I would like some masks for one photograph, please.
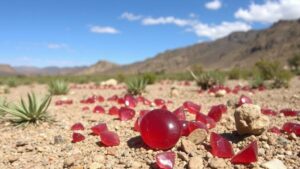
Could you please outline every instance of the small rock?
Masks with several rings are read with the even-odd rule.
[[[21,147],[27,145],[28,145],[28,143],[23,141],[17,141],[16,143],[16,147]]]
[[[58,136],[54,136],[54,144],[60,144],[65,142],[65,141],[61,135],[56,135]]]
[[[90,164],[89,169],[99,169],[103,167],[103,165],[102,164],[97,162],[92,162],[94,163]]]
[[[217,169],[228,168],[226,164],[226,161],[224,159],[218,158],[212,158],[209,162],[209,166],[214,169]]]
[[[177,153],[178,157],[179,158],[184,161],[188,162],[189,160],[189,158],[187,154],[183,152],[180,151]]]
[[[131,164],[131,167],[134,168],[139,168],[143,165],[141,163],[137,161],[133,161]]]
[[[93,159],[94,162],[98,162],[102,163],[105,162],[105,156],[101,154],[97,154],[99,155],[95,155]]]
[[[218,90],[215,94],[216,97],[222,97],[226,95],[227,94],[226,90],[222,89],[220,90]]]
[[[69,158],[65,159],[64,163],[64,167],[67,168],[73,166],[76,160],[74,157],[67,157]]]
[[[17,155],[13,156],[11,155],[7,157],[7,160],[11,163],[12,163],[18,160],[18,156]]]
[[[114,86],[118,84],[118,81],[114,79],[110,79],[105,81],[104,81],[99,84],[102,85],[109,85],[107,86],[111,85]]]
[[[191,132],[187,138],[190,141],[197,145],[198,144],[202,143],[207,137],[207,132],[203,129],[196,129],[192,132]]]
[[[245,134],[252,134],[257,135],[261,134],[266,130],[270,123],[269,118],[261,113],[261,109],[258,105],[248,104],[243,104],[243,105],[236,109],[235,113],[234,113],[236,128],[238,133],[242,135]]]
[[[69,169],[84,169],[84,167],[82,166],[74,166]]]
[[[188,154],[190,154],[196,151],[197,149],[196,145],[192,142],[188,140],[183,139],[181,142],[181,146],[185,153],[186,152]]]
[[[188,164],[188,168],[191,169],[202,169],[204,168],[203,161],[202,157],[200,156],[195,156],[191,158]]]
[[[268,169],[287,169],[287,168],[282,161],[277,159],[272,159],[274,160],[271,160],[262,164],[262,166]]]
[[[176,87],[172,87],[170,93],[171,97],[175,97],[179,96],[179,92],[177,88]]]

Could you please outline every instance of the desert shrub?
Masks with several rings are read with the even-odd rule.
[[[257,74],[256,74],[251,78],[249,83],[252,89],[253,87],[254,89],[260,87],[261,86],[265,86],[265,81],[264,80],[259,73]]]
[[[120,73],[118,75],[117,73],[116,80],[119,82],[124,82],[126,78],[124,74]]]
[[[282,70],[283,69],[278,61],[272,61],[260,60],[262,61],[258,61],[255,65],[256,69],[257,69],[261,76],[264,80],[270,80],[274,79],[274,78],[278,72]]]
[[[300,67],[299,69],[300,65],[300,54],[295,54],[292,58],[288,59],[288,63],[290,68],[294,73],[299,74],[300,74]]]
[[[281,87],[288,88],[289,86],[289,82],[292,77],[293,76],[291,72],[286,70],[282,70],[282,71],[277,72],[274,78],[271,83],[271,88],[283,88]]]
[[[191,71],[195,73],[196,74],[204,73],[203,72],[203,68],[201,64],[195,64],[191,66]]]
[[[127,81],[126,80],[127,92],[130,94],[135,95],[139,95],[143,93],[144,92],[147,85],[148,84],[147,79],[145,79],[141,77],[135,77],[133,78],[132,78]]]
[[[55,95],[63,95],[68,93],[69,91],[68,83],[64,82],[66,81],[60,80],[55,80],[51,82],[48,85],[48,92],[49,90],[50,94]]]
[[[9,87],[17,87],[17,83],[15,79],[8,79],[7,84]]]
[[[191,75],[193,76],[196,81],[197,85],[201,87],[204,90],[206,90],[215,85],[220,85],[224,84],[225,80],[225,75],[223,73],[216,71],[212,71],[200,73],[199,75],[195,75],[194,72],[190,71]]]
[[[147,81],[148,84],[154,84],[157,78],[155,74],[150,72],[142,74],[142,78]]]
[[[227,72],[228,74],[228,78],[231,79],[240,79],[242,77],[242,73],[240,68],[234,67],[236,68],[232,68],[231,70]]]
[[[52,118],[49,118],[47,110],[49,106],[51,101],[51,97],[50,95],[38,102],[34,93],[29,94],[28,92],[27,97],[28,99],[26,103],[22,98],[18,106],[14,104],[10,106],[0,105],[0,110],[4,112],[5,112],[5,114],[2,118],[2,119],[11,121],[12,122],[19,125],[24,125],[31,123],[35,123],[37,124],[42,121],[48,121]]]

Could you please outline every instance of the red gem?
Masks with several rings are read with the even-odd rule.
[[[130,120],[135,116],[135,111],[133,109],[126,107],[121,107],[119,110],[119,117],[121,121],[125,121]]]
[[[251,99],[248,97],[244,95],[241,95],[237,104],[238,107],[242,105],[243,104],[247,103],[248,104],[252,104],[253,103]]]
[[[172,113],[166,110],[160,109],[155,109],[145,114],[142,118],[140,124],[140,130],[141,136],[144,142],[151,148],[159,150],[159,149],[164,150],[172,148],[177,142],[179,140],[181,133],[181,127],[179,122],[176,116]]]
[[[82,111],[89,111],[91,109],[87,106],[86,106],[82,108]]]
[[[103,96],[98,96],[97,99],[98,102],[104,102],[104,100],[105,100]]]
[[[288,133],[294,133],[298,136],[300,136],[300,124],[291,122],[288,122],[284,124],[282,128],[282,130],[283,130]]]
[[[84,130],[84,125],[83,127],[82,123],[75,123],[71,128],[71,130],[74,130],[72,131],[77,130]]]
[[[116,146],[120,144],[120,140],[118,135],[117,134],[117,133],[110,131],[104,131],[100,133],[100,138],[102,143],[106,146]]]
[[[207,132],[208,130],[205,124],[199,121],[191,121],[188,123],[189,133],[190,133],[196,129],[201,128],[201,129],[205,129]]]
[[[296,116],[300,113],[299,112],[291,109],[284,109],[280,110],[280,113],[283,113],[285,117],[286,116]]]
[[[118,104],[125,104],[125,102],[124,98],[118,98],[117,100]]]
[[[279,128],[277,127],[273,127],[269,129],[268,130],[268,131],[276,134],[281,134],[281,132]]]
[[[262,114],[272,116],[276,116],[277,114],[278,113],[270,109],[264,108],[262,108],[261,111]]]
[[[134,125],[134,131],[140,131],[140,125],[141,117],[138,117],[135,122]]]
[[[165,101],[162,99],[155,99],[154,102],[156,106],[160,107],[164,105],[165,105]]]
[[[208,117],[211,117],[216,122],[220,121],[221,118],[223,113],[225,113],[227,111],[227,107],[225,105],[221,104],[220,105],[212,106],[208,114]]]
[[[258,149],[257,142],[255,141],[253,142],[239,152],[234,156],[232,157],[231,162],[231,163],[236,164],[250,164],[252,162],[256,162],[258,158]]]
[[[205,115],[199,112],[196,114],[196,121],[198,121],[204,123],[207,127],[209,129],[214,128],[216,126],[216,122],[212,118]]]
[[[183,107],[187,109],[190,113],[195,114],[196,114],[200,111],[201,107],[201,106],[197,104],[190,101],[187,101],[183,103]]]
[[[125,101],[125,105],[131,108],[132,108],[136,107],[137,103],[136,99],[131,95],[125,95],[124,100]]]
[[[158,153],[155,158],[156,159],[156,163],[160,169],[173,169],[175,162],[176,154],[173,152],[161,152],[163,153]]]
[[[151,101],[147,99],[143,99],[145,100],[143,101],[144,105],[151,105]]]
[[[222,158],[230,158],[234,155],[232,147],[230,142],[224,138],[220,135],[216,133],[212,132],[210,136],[210,143],[212,150],[212,154],[215,156]]]
[[[118,96],[116,95],[114,95],[110,97],[106,100],[111,101],[117,101],[118,100]]]
[[[98,113],[103,114],[105,113],[105,111],[103,107],[98,105],[99,106],[95,106],[95,108],[93,110],[94,113]]]
[[[72,138],[72,142],[74,143],[79,142],[84,140],[85,138],[82,134],[78,133],[73,133]]]
[[[173,112],[174,114],[178,119],[179,120],[186,120],[186,116],[184,110],[184,109],[182,106],[178,108]]]
[[[181,126],[181,136],[188,136],[190,133],[189,126],[189,122],[185,120],[183,120],[179,121],[179,122]]]
[[[96,125],[91,128],[93,134],[97,135],[101,135],[99,134],[104,131],[108,131],[107,125],[105,123],[101,123],[97,125]]]
[[[146,115],[145,114],[151,111],[149,110],[140,110],[140,114],[139,112],[140,116]]]
[[[109,114],[112,115],[118,115],[119,114],[119,110],[116,106],[112,106],[109,110]]]

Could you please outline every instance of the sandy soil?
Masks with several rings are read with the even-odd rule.
[[[114,90],[84,89],[72,89],[67,96],[55,96],[49,109],[51,116],[55,118],[56,122],[51,124],[45,123],[38,126],[29,126],[26,128],[16,128],[5,122],[0,123],[0,169],[6,169],[19,168],[17,169],[68,168],[78,169],[83,168],[105,168],[109,169],[134,168],[155,168],[155,156],[159,151],[154,151],[149,149],[144,145],[139,137],[139,133],[132,130],[135,119],[125,122],[120,121],[114,116],[99,114],[94,114],[91,112],[83,112],[81,107],[86,106],[78,102],[83,98],[93,95],[101,95],[107,98],[115,94],[121,96],[126,93],[125,89]],[[208,140],[202,144],[198,145],[196,150],[192,153],[186,152],[181,148],[181,140],[172,150],[177,153],[175,168],[187,168],[189,161],[192,156],[202,156],[204,168],[262,168],[262,163],[276,158],[282,161],[287,168],[294,169],[300,168],[300,137],[294,137],[287,134],[277,135],[269,132],[265,132],[259,136],[239,137],[235,132],[235,127],[233,115],[234,111],[234,107],[228,107],[227,113],[212,131],[226,135],[226,133],[233,143],[234,151],[237,152],[253,140],[258,140],[259,146],[259,158],[258,162],[248,165],[231,165],[228,159],[219,159],[212,156],[210,152],[205,149],[209,144]],[[161,98],[167,100],[172,100],[174,104],[166,104],[169,110],[173,110],[182,105],[183,102],[189,100],[202,105],[201,111],[206,114],[209,109],[212,105],[232,103],[236,102],[240,95],[244,94],[252,98],[255,103],[263,107],[267,107],[278,111],[283,108],[289,108],[300,110],[300,82],[299,78],[294,78],[289,89],[268,90],[251,94],[247,92],[241,92],[237,95],[233,94],[228,94],[223,97],[218,98],[210,95],[205,92],[200,94],[195,91],[198,88],[194,85],[190,86],[178,86],[180,95],[176,97],[170,97],[170,92],[171,88],[175,84],[156,84],[147,87],[147,92],[143,95],[149,99]],[[99,137],[90,135],[90,127],[100,122],[105,122],[111,131],[116,131],[120,137],[121,141],[121,145],[114,147],[105,147],[99,143]],[[23,86],[13,88],[9,94],[2,94],[10,101],[19,101],[20,96],[24,96],[28,91],[34,91],[40,95],[47,94],[47,86],[39,85]],[[69,129],[76,122],[81,122],[87,128],[82,133],[86,138],[83,142],[71,143],[73,132]],[[292,121],[296,122],[300,122],[300,117],[290,117],[276,116],[271,118],[271,126],[281,127],[283,123]],[[63,97],[67,97],[75,102],[71,105],[55,106],[53,102]],[[97,104],[101,105],[107,110],[113,105],[121,106],[116,103],[107,101]],[[155,108],[139,104],[135,109],[138,115],[139,110]],[[245,82],[229,81],[228,85],[233,86],[239,83],[245,84]],[[195,117],[187,112],[188,119],[192,120]],[[96,104],[87,105],[92,109]]]

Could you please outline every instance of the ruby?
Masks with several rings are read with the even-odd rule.
[[[181,127],[181,136],[188,136],[190,134],[189,125],[189,121],[184,120],[180,120],[179,122]]]
[[[141,115],[139,116],[142,116],[151,111],[149,110],[140,110],[139,114]]]
[[[62,105],[63,103],[63,101],[59,100],[58,99],[55,103],[56,106]]]
[[[237,104],[237,107],[241,106],[243,104],[247,103],[248,104],[252,104],[253,103],[251,99],[248,97],[244,95],[241,95]]]
[[[100,133],[100,138],[102,143],[106,146],[116,146],[120,144],[120,140],[118,135],[117,134],[117,133],[110,131],[104,131]]]
[[[186,116],[184,110],[184,109],[182,106],[178,108],[173,112],[174,114],[178,119],[179,120],[186,120]]]
[[[196,121],[198,121],[204,123],[207,127],[209,129],[213,128],[217,125],[216,124],[215,120],[210,117],[203,114],[199,112],[196,114]]]
[[[183,107],[189,111],[187,112],[193,113],[191,114],[196,114],[200,111],[201,107],[201,106],[195,103],[190,101],[187,101],[183,103]]]
[[[103,96],[98,96],[97,99],[98,102],[104,102],[104,100],[105,100]]]
[[[77,130],[84,130],[85,129],[83,125],[81,124],[83,123],[75,123],[71,128],[71,130],[74,130],[72,131]]]
[[[262,114],[270,116],[276,116],[277,114],[278,113],[273,110],[265,108],[262,108],[261,111]]]
[[[118,104],[125,104],[125,102],[124,98],[118,98],[117,100]]]
[[[176,116],[172,113],[166,110],[160,109],[155,109],[145,114],[142,118],[140,124],[140,130],[141,136],[143,140],[150,148],[158,150],[164,150],[172,148],[177,142],[179,139],[181,135],[181,127],[179,122]]]
[[[109,110],[109,114],[112,115],[118,115],[119,114],[119,110],[116,106],[112,106]]]
[[[131,95],[127,95],[129,94],[125,95],[124,99],[125,103],[126,106],[132,108],[136,107],[137,103],[136,99]]]
[[[283,113],[285,117],[286,116],[296,116],[300,113],[299,112],[291,109],[284,109],[280,110],[280,113]]]
[[[173,169],[175,162],[176,154],[174,152],[168,151],[170,152],[166,152],[158,153],[155,158],[157,166],[161,169]]]
[[[154,102],[156,106],[160,107],[164,105],[165,105],[165,101],[162,99],[155,99]]]
[[[208,114],[208,117],[212,118],[216,122],[220,121],[221,118],[223,113],[225,113],[227,111],[227,107],[225,105],[221,104],[220,105],[212,106]]]
[[[163,105],[160,109],[168,110],[167,106],[165,105]]]
[[[231,162],[231,163],[236,164],[250,164],[252,162],[256,162],[258,159],[258,150],[257,141],[253,141],[253,142],[240,151],[234,156],[232,157]]]
[[[104,114],[105,112],[104,108],[103,107],[98,105],[99,106],[95,106],[94,110],[93,108],[93,113],[97,113]]]
[[[80,142],[84,140],[85,140],[85,136],[81,135],[83,134],[77,133],[73,133],[72,137],[72,141],[73,143]]]
[[[114,95],[106,99],[109,101],[117,101],[118,100],[118,96],[116,95]]]
[[[151,105],[151,101],[147,99],[143,99],[145,100],[143,101],[144,105]]]
[[[105,123],[101,123],[97,125],[96,125],[92,127],[91,126],[92,133],[96,135],[100,135],[102,133],[100,132],[107,131],[108,131],[107,125]]]
[[[134,125],[134,131],[140,131],[140,127],[141,117],[138,117],[135,122]]]
[[[91,109],[87,106],[84,106],[82,109],[82,111],[89,111]]]
[[[200,128],[201,129],[206,129],[204,130],[208,131],[208,129],[206,125],[202,122],[198,121],[191,121],[188,123],[189,133],[190,133],[196,129]]]
[[[145,98],[142,96],[138,96],[137,98],[136,96],[136,101],[139,102],[143,103]]]
[[[220,135],[216,133],[212,132],[210,136],[210,143],[212,150],[212,154],[217,157],[224,158],[230,158],[234,155],[232,147],[230,142],[226,139]]]
[[[126,107],[121,107],[119,110],[119,117],[121,121],[127,121],[132,119],[135,115],[135,111],[133,109]]]
[[[288,133],[294,133],[298,136],[300,136],[300,124],[291,122],[288,122],[284,124],[282,128],[282,130],[283,130]]]
[[[277,127],[270,127],[272,128],[268,129],[268,131],[276,134],[281,134],[281,130]]]

